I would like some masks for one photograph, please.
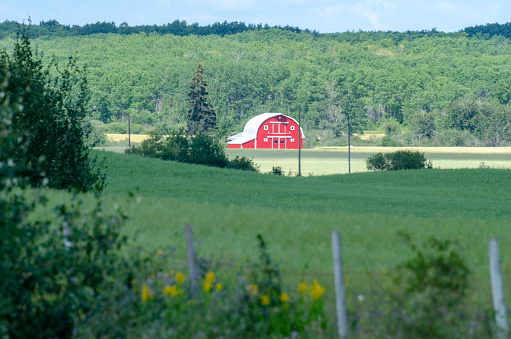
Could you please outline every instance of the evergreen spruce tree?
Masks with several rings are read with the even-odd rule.
[[[204,78],[204,71],[201,63],[197,66],[197,70],[190,83],[187,95],[188,105],[188,112],[186,118],[189,136],[213,131],[216,127],[216,115],[208,100],[208,86]]]

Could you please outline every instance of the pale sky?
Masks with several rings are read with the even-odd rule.
[[[511,1],[507,0],[316,0],[79,0],[0,0],[0,22],[7,20],[22,22],[30,17],[33,23],[55,19],[62,24],[71,25],[81,25],[105,21],[114,22],[118,25],[125,21],[130,25],[160,25],[177,20],[186,20],[189,24],[197,22],[201,25],[211,24],[215,22],[234,21],[256,24],[287,25],[314,30],[324,33],[331,32],[388,30],[393,31],[419,30],[435,28],[440,31],[451,32],[459,31],[465,27],[497,22],[503,24],[511,21]]]

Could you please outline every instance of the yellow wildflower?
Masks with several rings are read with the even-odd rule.
[[[171,270],[170,273],[171,276],[174,276],[175,272],[174,270]]]
[[[179,272],[177,272],[175,276],[175,279],[178,285],[182,285],[184,283],[185,279],[185,275],[183,273]]]
[[[215,286],[215,287],[217,291],[221,291],[223,289],[223,285],[221,283],[217,283]]]
[[[270,303],[270,298],[268,294],[264,294],[266,295],[262,295],[260,299],[261,305],[266,306],[264,305],[269,305]]]
[[[298,286],[298,291],[302,294],[306,294],[307,292],[307,283],[304,281],[302,281]]]
[[[208,272],[206,275],[203,287],[204,290],[208,292],[212,289],[213,283],[215,279],[215,274],[212,272]]]
[[[163,293],[166,295],[171,295],[169,296],[174,297],[180,294],[182,291],[178,289],[176,285],[171,285],[173,286],[166,285],[163,289]]]
[[[160,249],[159,249],[156,254],[157,256],[161,256],[163,253],[164,252]]]
[[[252,283],[248,285],[248,292],[249,296],[254,297],[258,294],[259,290],[258,291],[258,286],[255,284]]]
[[[211,283],[207,281],[205,281],[203,287],[203,289],[207,292],[209,292],[212,288],[212,283]]]
[[[142,301],[145,302],[146,302],[154,297],[154,292],[151,291],[149,287],[145,284],[143,284],[142,295]]]
[[[314,278],[313,280],[313,284],[314,285],[310,286],[310,294],[313,300],[317,300],[320,299],[325,290],[323,286],[322,286],[316,281],[318,280]]]
[[[279,298],[282,303],[286,303],[289,299],[289,296],[286,294],[288,293],[282,292],[279,297]]]

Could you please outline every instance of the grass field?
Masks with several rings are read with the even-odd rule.
[[[372,274],[392,267],[410,257],[411,251],[399,240],[398,231],[408,232],[418,243],[431,236],[456,241],[474,273],[472,279],[476,298],[489,301],[488,254],[488,240],[494,236],[501,240],[502,261],[505,267],[511,267],[511,250],[508,246],[511,222],[510,192],[511,171],[502,169],[441,169],[304,177],[285,177],[169,162],[108,152],[94,151],[105,157],[108,170],[106,193],[109,201],[120,201],[130,216],[126,229],[127,234],[137,234],[136,241],[149,251],[174,247],[179,258],[186,258],[184,227],[188,223],[193,225],[199,251],[204,256],[232,262],[234,266],[243,264],[245,259],[258,257],[256,235],[261,233],[267,241],[273,258],[282,265],[285,280],[295,282],[304,277],[319,277],[331,294],[333,281],[330,237],[333,229],[341,232],[346,273],[350,280],[347,293],[358,293],[369,286]],[[468,156],[474,163],[491,159],[485,154],[468,153],[458,155],[466,161]],[[326,154],[339,155],[337,151],[325,150],[310,153]],[[128,192],[133,192],[137,198],[126,204]],[[505,269],[506,279],[511,283],[511,272]],[[496,153],[492,159],[503,159]],[[438,160],[445,155],[437,153]]]
[[[462,168],[479,168],[483,162],[486,167],[511,169],[511,147],[501,147],[497,148],[483,147],[426,147],[422,148],[410,147],[402,148],[380,147],[351,147],[351,172],[367,172],[365,160],[377,152],[390,152],[401,149],[409,149],[423,151],[426,157],[432,161],[435,168],[449,169]],[[324,175],[348,173],[348,151],[346,147],[342,148],[329,147],[325,148],[306,149],[301,151],[302,160],[301,165],[302,175]],[[298,150],[265,150],[243,149],[225,149],[228,157],[245,156],[253,159],[255,163],[260,166],[261,173],[267,173],[275,166],[281,167],[287,175],[290,171],[295,175],[298,171]],[[123,153],[126,147],[100,147],[103,149],[119,153]]]

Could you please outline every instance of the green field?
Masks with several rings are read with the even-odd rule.
[[[365,159],[379,152],[390,152],[400,149],[407,149],[418,150],[425,153],[426,157],[432,161],[435,168],[476,168],[483,164],[495,168],[511,168],[511,147],[493,148],[482,148],[468,147],[464,148],[448,147],[425,147],[421,148],[415,147],[398,148],[382,147],[351,147],[351,172],[361,172],[366,171]],[[325,175],[343,173],[348,173],[348,151],[347,147],[340,148],[330,147],[326,148],[305,149],[301,151],[301,169],[303,175]],[[261,172],[269,172],[273,166],[280,166],[287,173],[292,172],[296,174],[298,170],[298,150],[264,150],[242,149],[228,149],[227,154],[231,157],[238,155],[253,158],[256,163],[261,166]]]
[[[501,240],[502,261],[505,267],[511,267],[511,251],[507,245],[511,223],[510,191],[511,171],[503,169],[445,169],[368,173],[306,177],[286,177],[184,164],[98,151],[94,153],[106,156],[108,172],[106,192],[107,200],[120,202],[130,215],[125,232],[137,235],[135,241],[149,251],[175,247],[177,258],[186,258],[184,226],[188,224],[193,225],[199,253],[204,256],[232,262],[235,268],[248,258],[257,259],[256,234],[262,234],[269,244],[270,252],[275,260],[281,263],[285,281],[293,283],[303,278],[318,277],[327,287],[327,292],[331,292],[333,281],[331,251],[331,232],[336,229],[341,233],[346,274],[350,279],[348,293],[358,293],[369,285],[371,274],[394,266],[411,256],[411,251],[399,239],[397,232],[406,231],[419,243],[430,236],[456,241],[474,273],[472,277],[474,292],[478,299],[490,300],[488,269],[488,240],[494,236]],[[490,157],[471,155],[474,162],[485,161]],[[127,202],[127,192],[133,192],[137,198]],[[511,282],[510,272],[505,269],[507,281]]]
[[[435,168],[447,169],[476,168],[480,167],[483,162],[485,166],[493,168],[511,169],[511,147],[501,147],[497,148],[483,147],[410,147],[402,148],[380,147],[351,147],[351,172],[367,172],[365,160],[377,152],[390,152],[400,149],[418,150],[425,153],[426,158],[432,161]],[[347,147],[340,148],[336,147],[305,149],[301,151],[301,165],[302,175],[311,176],[348,173],[348,151]],[[226,149],[227,155],[232,158],[236,156],[246,156],[253,159],[255,163],[259,166],[262,173],[267,173],[275,166],[281,167],[286,174],[296,175],[298,171],[298,150],[265,150],[243,149]],[[120,153],[124,152],[125,147],[99,147],[103,149]]]

